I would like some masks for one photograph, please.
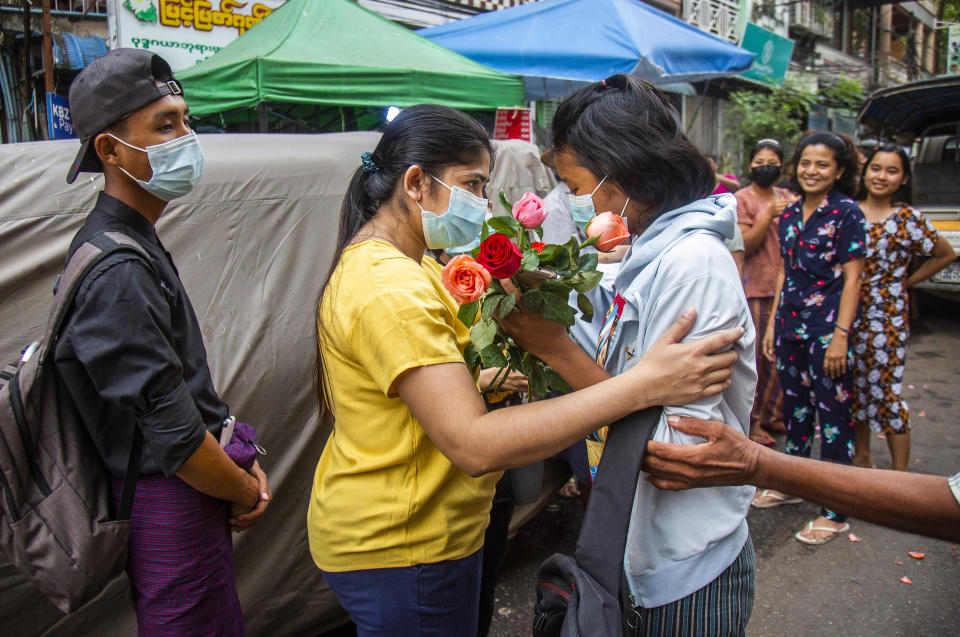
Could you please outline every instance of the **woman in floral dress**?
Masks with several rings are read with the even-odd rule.
[[[908,470],[910,443],[907,403],[902,399],[902,386],[907,340],[909,336],[908,295],[910,288],[941,270],[957,257],[950,245],[916,209],[905,203],[909,198],[910,163],[906,154],[898,145],[882,144],[875,148],[866,158],[860,193],[865,197],[860,206],[867,222],[867,248],[860,297],[860,316],[854,326],[852,337],[855,363],[853,401],[855,448],[854,465],[872,467],[870,452],[871,431],[884,433],[891,454],[893,470]],[[933,255],[913,273],[909,275],[909,264],[914,255]]]
[[[787,427],[786,454],[810,457],[818,417],[821,430],[820,457],[826,461],[850,465],[853,454],[853,428],[850,396],[852,384],[848,337],[857,312],[859,284],[864,252],[865,233],[863,215],[851,197],[856,187],[857,158],[852,143],[831,132],[815,132],[800,140],[792,161],[803,198],[789,205],[782,214],[778,226],[783,267],[778,277],[775,297],[778,301],[763,338],[763,351],[767,360],[776,360],[778,375],[784,394],[784,417]],[[822,508],[819,516],[794,535],[806,544],[822,544],[850,528],[843,513]],[[766,489],[757,492],[752,505],[762,509],[801,501],[778,491]]]

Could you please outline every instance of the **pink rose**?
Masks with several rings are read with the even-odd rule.
[[[492,280],[490,273],[469,255],[463,254],[454,257],[447,263],[442,272],[442,278],[444,286],[459,304],[466,304],[477,300],[486,292]]]
[[[604,252],[609,252],[629,238],[630,234],[624,219],[620,216],[609,211],[596,215],[587,227],[586,234],[589,239],[600,234],[600,238],[596,245],[597,249]]]
[[[526,228],[532,229],[540,226],[547,216],[547,212],[544,206],[542,199],[533,193],[527,192],[518,201],[513,204],[512,211],[512,216]]]

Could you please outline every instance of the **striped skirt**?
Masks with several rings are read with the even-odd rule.
[[[632,609],[624,602],[624,636],[633,637],[743,637],[753,607],[755,584],[755,558],[752,542],[748,536],[746,544],[735,561],[712,582],[684,598],[666,605],[650,608],[637,607]]]

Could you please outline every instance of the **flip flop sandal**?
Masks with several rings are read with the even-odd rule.
[[[795,538],[801,542],[810,545],[821,545],[826,543],[838,535],[845,533],[850,530],[850,526],[847,522],[837,529],[830,527],[814,526],[814,521],[809,521],[807,525],[803,530],[796,533]],[[813,531],[820,531],[829,532],[830,535],[818,539],[805,536],[804,533],[808,533]]]
[[[761,509],[774,507],[786,504],[794,504],[803,502],[802,499],[784,494],[768,489],[763,489],[756,495],[751,503],[753,507]],[[758,503],[757,499],[764,500],[773,500]]]

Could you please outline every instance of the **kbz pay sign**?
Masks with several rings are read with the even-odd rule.
[[[49,139],[67,139],[76,137],[69,108],[67,99],[54,93],[47,93],[46,100],[47,115]]]

